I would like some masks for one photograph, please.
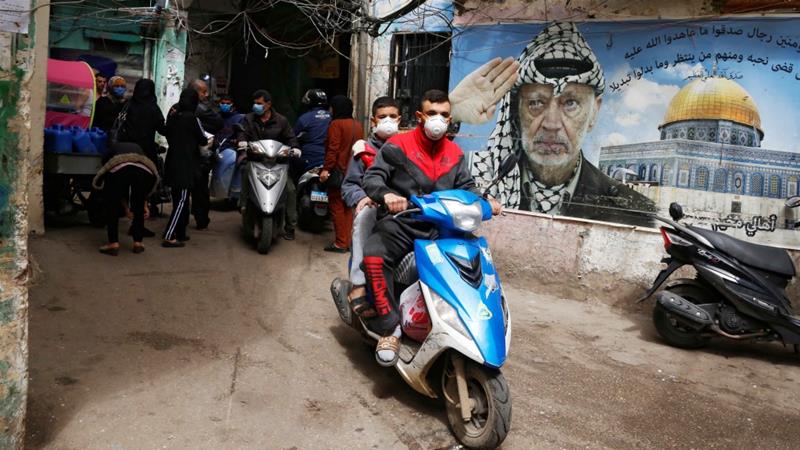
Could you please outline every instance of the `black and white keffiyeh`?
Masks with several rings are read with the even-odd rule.
[[[560,22],[547,25],[524,50],[517,60],[520,64],[517,81],[509,92],[502,98],[497,123],[487,142],[487,149],[473,154],[472,174],[479,185],[486,186],[491,182],[502,160],[511,152],[522,152],[521,137],[517,117],[512,117],[512,104],[517,101],[516,94],[521,86],[527,84],[549,84],[554,86],[554,96],[560,95],[568,83],[584,84],[593,87],[598,96],[603,93],[605,85],[603,71],[593,52],[574,24],[570,22]],[[507,208],[518,208],[520,204],[520,170],[516,168],[489,192]]]

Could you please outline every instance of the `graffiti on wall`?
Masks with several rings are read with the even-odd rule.
[[[781,200],[797,193],[800,180],[800,127],[796,127],[796,105],[800,103],[800,33],[787,19],[748,19],[672,23],[655,21],[488,25],[464,28],[454,39],[451,66],[451,96],[459,99],[469,87],[473,98],[495,98],[483,116],[454,104],[454,117],[462,122],[457,142],[472,153],[473,173],[485,185],[496,176],[501,161],[511,153],[519,162],[493,193],[511,208],[652,227],[651,212],[666,215],[667,203],[678,196],[688,202],[688,208],[700,214],[727,217],[734,199],[751,210],[737,211],[748,216],[762,216],[767,224],[773,212],[779,225],[785,222]],[[512,58],[515,71],[511,79],[501,79]],[[760,221],[755,230],[766,228]]]

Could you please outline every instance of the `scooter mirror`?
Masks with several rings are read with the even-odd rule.
[[[512,152],[504,158],[501,164],[499,169],[497,178],[500,179],[505,178],[514,168],[517,164],[519,159],[517,152]]]
[[[672,218],[673,220],[677,221],[684,217],[684,214],[681,205],[676,202],[672,202],[669,207],[669,214]]]
[[[785,206],[790,208],[794,208],[800,206],[800,196],[795,196],[789,197],[785,202]]]

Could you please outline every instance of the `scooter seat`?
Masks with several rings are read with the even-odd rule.
[[[794,265],[787,251],[783,249],[746,242],[720,232],[689,226],[690,229],[705,238],[717,249],[733,257],[743,264],[768,272],[774,273],[785,278],[793,278],[796,273]]]

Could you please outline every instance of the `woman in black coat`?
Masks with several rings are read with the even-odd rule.
[[[165,182],[171,189],[173,204],[173,209],[167,227],[164,232],[162,246],[167,247],[183,247],[186,239],[186,228],[188,223],[190,207],[189,202],[189,193],[193,185],[194,175],[199,165],[200,155],[198,146],[207,144],[207,140],[201,128],[195,113],[199,102],[199,95],[194,89],[188,88],[181,92],[180,99],[177,106],[177,110],[169,115],[166,126],[166,135],[169,146],[165,162]]]
[[[141,147],[147,157],[156,164],[158,148],[155,139],[155,132],[165,135],[166,130],[164,117],[157,103],[155,92],[155,83],[149,79],[139,79],[135,85],[132,96],[128,104],[125,126],[119,136],[119,141],[136,143]]]

